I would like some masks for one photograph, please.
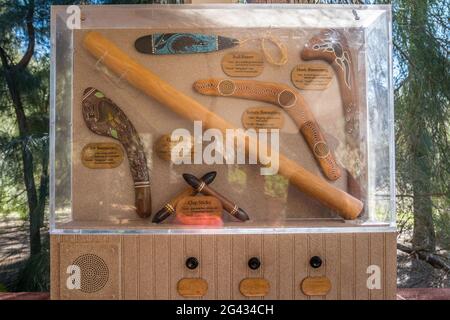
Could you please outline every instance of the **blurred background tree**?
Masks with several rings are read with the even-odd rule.
[[[398,221],[401,242],[411,242],[411,250],[418,252],[422,251],[434,254],[448,252],[450,242],[449,137],[449,22],[450,0],[393,0],[394,59],[397,167]],[[154,1],[97,0],[87,1],[18,0],[13,3],[9,0],[0,0],[0,169],[2,174],[0,181],[0,220],[15,216],[27,222],[30,253],[26,263],[22,264],[15,281],[7,286],[9,290],[48,290],[48,244],[46,222],[48,194],[48,121],[49,99],[49,22],[50,4],[146,4]],[[296,3],[382,4],[391,2],[380,0],[325,0],[306,1],[300,0]],[[159,3],[179,3],[183,1],[163,1]]]

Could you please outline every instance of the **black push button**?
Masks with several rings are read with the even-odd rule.
[[[199,264],[199,262],[197,258],[193,257],[189,257],[186,261],[186,263],[185,263],[187,268],[193,270],[197,268]]]
[[[317,268],[321,267],[322,263],[322,259],[318,256],[313,256],[310,260],[310,264],[312,268]]]
[[[249,259],[248,264],[249,268],[253,270],[257,270],[260,266],[261,264],[260,260],[256,257],[253,257]]]

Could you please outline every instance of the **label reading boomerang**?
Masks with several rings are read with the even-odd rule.
[[[291,73],[291,78],[293,83],[297,88],[305,90],[324,90],[328,88],[334,75],[332,71],[328,65],[317,63],[312,64],[300,64],[295,67],[294,68]]]
[[[119,144],[113,143],[90,143],[83,148],[81,157],[83,165],[91,169],[105,169],[116,168],[122,163],[124,156],[122,149]]]
[[[246,110],[243,114],[242,119],[243,126],[247,129],[252,128],[256,130],[261,129],[281,129],[284,124],[284,116],[282,112],[283,111],[276,107],[251,107]]]

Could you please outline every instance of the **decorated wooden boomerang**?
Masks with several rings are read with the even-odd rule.
[[[356,157],[354,166],[360,168],[361,164],[359,116],[358,98],[357,94],[358,90],[356,82],[354,60],[345,35],[340,31],[333,29],[326,29],[310,39],[305,45],[301,53],[301,58],[306,61],[313,60],[321,60],[325,61],[332,66],[337,76],[344,110],[346,139],[346,142],[351,150],[350,151]],[[347,169],[348,179],[348,189],[350,193],[360,199],[363,192],[361,187],[357,180],[358,174]]]
[[[351,138],[349,142],[355,147],[359,147],[358,139],[359,129],[357,95],[357,89],[355,80],[354,65],[352,55],[346,37],[339,31],[333,29],[329,29],[323,31],[309,40],[305,45],[301,55],[302,60],[324,60],[332,66],[337,75],[344,108],[345,120],[345,130],[347,134]]]
[[[274,104],[284,109],[295,122],[322,170],[325,176],[332,181],[337,180],[341,174],[333,154],[328,145],[313,115],[309,109],[303,97],[295,90],[283,84],[250,80],[209,79],[199,80],[194,83],[194,89],[201,94],[208,95],[228,97],[234,97],[267,102]]]
[[[96,59],[101,62],[111,71],[125,80],[131,85],[183,117],[193,121],[202,121],[206,128],[217,128],[225,135],[227,129],[236,129],[233,125],[201,104],[164,81],[150,70],[134,60],[122,50],[98,32],[92,31],[85,35],[83,42],[84,48]],[[361,201],[328,183],[323,179],[315,175],[285,156],[278,153],[271,156],[278,156],[279,162],[279,174],[285,177],[301,191],[316,199],[326,206],[334,210],[345,219],[355,219],[363,212],[364,205]],[[257,148],[253,148],[259,143],[256,139],[250,137],[245,145],[245,151],[257,157],[257,153],[253,154]]]
[[[143,218],[148,218],[151,214],[151,191],[150,180],[146,157],[141,141],[134,126],[122,110],[101,92],[94,88],[89,88],[84,91],[82,103],[82,111],[85,122],[88,128],[96,134],[113,138],[121,142],[127,153],[132,177],[134,181],[135,191],[135,203],[138,215]]]
[[[240,40],[221,36],[193,33],[156,33],[138,38],[135,42],[135,47],[141,53],[158,55],[179,54],[183,54],[206,53],[230,48],[240,45]]]

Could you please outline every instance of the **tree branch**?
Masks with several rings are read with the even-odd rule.
[[[420,250],[414,249],[399,243],[397,243],[397,249],[403,252],[407,253],[411,255],[414,255],[420,259],[425,261],[427,262],[434,267],[437,268],[445,270],[446,272],[450,272],[450,264],[445,257],[432,253],[422,250]]]
[[[30,0],[28,9],[26,17],[26,24],[27,28],[28,38],[29,39],[27,49],[23,57],[22,58],[15,67],[19,69],[25,69],[28,65],[30,61],[34,54],[35,44],[35,31],[33,23],[33,18],[35,6],[34,0]]]
[[[5,50],[0,46],[0,58],[2,62],[3,67],[7,70],[10,68],[10,65],[8,61],[8,56]]]

